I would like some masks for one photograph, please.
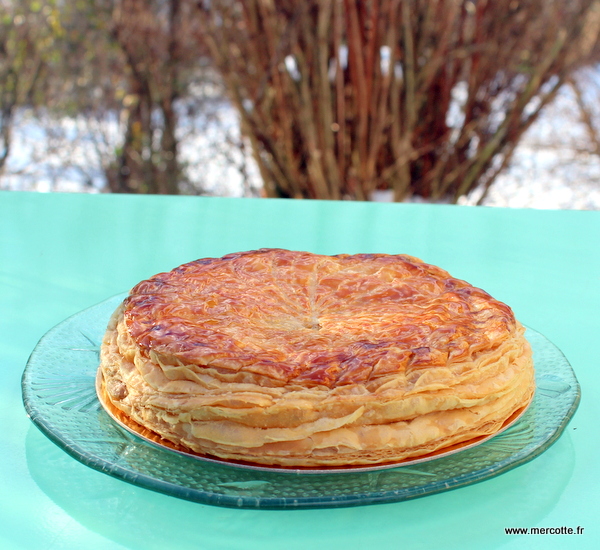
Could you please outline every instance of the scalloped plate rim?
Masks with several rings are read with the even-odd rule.
[[[572,367],[560,349],[535,329],[527,328],[538,335],[560,355],[574,385],[574,396],[568,408],[543,442],[523,454],[526,449],[521,449],[521,455],[514,460],[506,459],[497,463],[497,468],[470,472],[453,479],[453,483],[427,490],[427,485],[412,487],[399,496],[398,490],[373,492],[368,494],[337,495],[329,498],[321,496],[286,498],[269,496],[255,497],[240,496],[212,493],[176,484],[139,471],[134,473],[117,463],[109,463],[103,458],[91,455],[81,443],[69,442],[56,433],[46,418],[32,407],[30,382],[32,365],[41,353],[45,341],[66,324],[91,311],[114,303],[114,308],[128,293],[119,293],[67,317],[44,334],[31,353],[21,379],[22,394],[26,413],[31,420],[50,440],[75,459],[92,468],[134,485],[194,502],[236,508],[284,509],[295,508],[325,508],[396,502],[433,494],[457,488],[494,477],[530,461],[540,455],[558,439],[577,410],[581,397],[581,389]],[[296,470],[272,472],[283,476],[296,475]],[[469,448],[447,457],[434,457],[440,461],[452,459]],[[327,475],[344,476],[346,472],[328,471]],[[389,468],[401,471],[407,464],[400,464]],[[352,471],[356,475],[369,475],[369,471]],[[170,454],[167,450],[151,445],[158,452]],[[536,394],[527,408],[531,409],[538,393],[536,388]],[[108,415],[99,401],[99,408]],[[141,440],[140,445],[151,446]],[[493,441],[495,434],[485,442]],[[108,309],[107,320],[111,313]],[[523,420],[524,413],[518,418]],[[510,426],[517,426],[517,421]]]

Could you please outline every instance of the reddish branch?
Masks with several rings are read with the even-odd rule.
[[[242,128],[251,143],[269,196],[333,199],[342,198],[367,199],[375,189],[392,189],[397,201],[415,194],[433,200],[455,201],[478,186],[489,187],[523,133],[583,59],[582,49],[597,44],[598,33],[590,34],[588,23],[594,0],[363,0],[245,0],[198,1],[204,36],[242,120]]]

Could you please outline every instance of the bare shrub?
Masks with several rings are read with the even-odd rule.
[[[44,15],[38,10],[31,9],[30,2],[26,0],[21,3],[16,3],[0,0],[0,177],[3,174],[12,145],[13,129],[18,108],[25,104],[34,104],[37,100],[37,92],[46,72],[48,53],[47,40],[50,33],[44,22]]]
[[[415,195],[431,200],[455,201],[479,186],[485,192],[509,160],[518,140],[598,42],[598,4],[593,0],[366,0],[277,0],[199,0],[198,7],[203,19],[205,38],[241,118],[242,132],[250,139],[268,196],[328,199],[369,199],[375,190],[391,190],[396,201]]]
[[[20,2],[0,0],[0,189],[81,190],[138,193],[202,194],[219,193],[256,194],[247,154],[230,106],[223,94],[221,79],[211,67],[199,27],[200,21],[194,0],[24,0]],[[214,182],[231,184],[218,189]]]

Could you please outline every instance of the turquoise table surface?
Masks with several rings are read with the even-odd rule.
[[[377,549],[600,548],[600,429],[600,375],[600,212],[521,210],[433,205],[114,195],[45,194],[0,192],[0,459],[0,549],[255,549]],[[65,318],[127,290],[141,280],[194,259],[265,247],[280,247],[328,254],[365,252],[406,253],[438,265],[509,304],[523,323],[544,335],[565,353],[581,385],[581,405],[561,437],[540,456],[503,474],[469,486],[403,502],[329,509],[261,510],[226,508],[186,501],[132,485],[83,465],[53,443],[28,419],[22,402],[21,379],[28,357],[42,336]],[[512,528],[583,528],[583,534],[507,534],[505,529]]]

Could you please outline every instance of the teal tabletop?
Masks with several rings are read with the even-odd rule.
[[[599,338],[600,320],[600,212],[486,208],[440,205],[115,195],[0,193],[0,457],[0,549],[255,549],[379,549],[600,548],[600,431],[597,424],[600,413]],[[578,408],[558,438],[535,457],[482,480],[409,500],[357,503],[353,506],[279,509],[226,506],[191,500],[156,490],[82,462],[30,420],[23,402],[22,378],[30,355],[46,333],[67,319],[129,290],[137,282],[192,260],[246,250],[274,247],[328,254],[374,252],[410,254],[441,267],[511,305],[517,318],[562,351],[576,376],[582,394]],[[229,487],[243,495],[248,486]]]

